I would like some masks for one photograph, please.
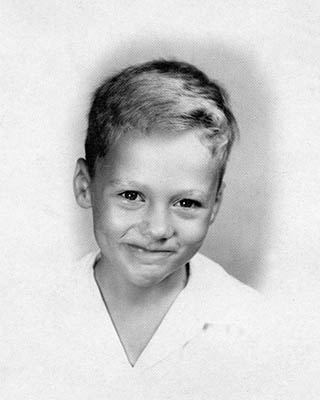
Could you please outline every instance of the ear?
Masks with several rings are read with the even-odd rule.
[[[80,207],[85,208],[89,208],[92,206],[91,199],[90,186],[91,180],[86,162],[84,159],[80,158],[77,162],[73,180],[73,184],[74,194],[77,202]]]
[[[211,225],[214,221],[219,210],[222,200],[223,196],[223,192],[225,187],[226,186],[224,182],[222,182],[218,191],[216,195],[215,203],[213,207],[210,219],[210,223]]]

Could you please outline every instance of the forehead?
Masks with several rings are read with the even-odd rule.
[[[173,183],[178,186],[194,186],[196,182],[200,186],[207,186],[215,183],[215,179],[218,174],[219,165],[213,156],[210,148],[202,143],[201,139],[201,133],[195,129],[178,134],[156,133],[145,135],[137,133],[121,137],[112,150],[105,159],[101,161],[97,169],[97,175],[105,181],[136,180],[152,184],[168,184]]]

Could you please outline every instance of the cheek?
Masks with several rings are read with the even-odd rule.
[[[201,245],[205,237],[208,230],[209,225],[207,221],[208,220],[196,220],[194,221],[188,221],[187,223],[181,224],[180,223],[179,230],[179,236],[181,241],[185,245]]]
[[[93,217],[95,230],[114,237],[121,237],[131,228],[137,224],[137,216],[133,213],[129,213],[122,209],[111,204],[103,204],[103,207],[98,207],[98,206],[93,209]]]

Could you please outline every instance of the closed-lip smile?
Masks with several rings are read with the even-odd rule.
[[[154,248],[150,246],[145,247],[145,246],[135,244],[131,243],[128,243],[129,246],[137,250],[140,250],[145,252],[156,253],[172,253],[173,251],[173,249],[169,248]]]
[[[163,248],[149,248],[135,244],[128,243],[127,245],[129,248],[136,256],[144,258],[152,259],[165,258],[169,256],[175,252],[171,249]]]

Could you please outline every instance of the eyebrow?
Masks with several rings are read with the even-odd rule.
[[[117,179],[113,179],[108,182],[112,185],[116,186],[127,185],[139,186],[143,187],[144,185],[136,181],[130,181]]]
[[[137,186],[143,189],[147,189],[148,187],[140,182],[136,181],[128,180],[112,179],[110,182],[111,185],[116,186]],[[184,190],[182,189],[175,194],[175,196],[199,196],[203,198],[207,197],[205,193],[200,190],[187,190],[189,189]]]
[[[199,190],[182,190],[176,194],[179,196],[191,196],[191,197],[195,196],[206,197],[205,193]]]

